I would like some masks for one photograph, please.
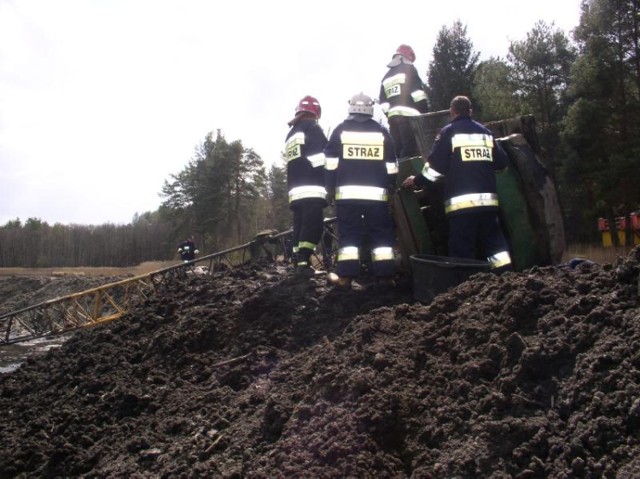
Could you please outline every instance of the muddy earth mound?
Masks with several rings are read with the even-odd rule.
[[[282,266],[255,266],[178,281],[166,294],[141,305],[116,322],[77,333],[59,348],[28,360],[18,370],[0,376],[0,469],[2,477],[179,477],[272,478],[282,477],[543,478],[640,478],[640,302],[638,287],[640,248],[613,264],[581,263],[574,267],[547,267],[499,276],[479,274],[425,306],[413,300],[410,282],[400,283],[395,290],[337,291],[326,287],[322,277],[298,282]]]
[[[46,276],[36,277],[15,276],[11,277],[0,277],[0,314],[12,312],[50,300],[67,295],[80,292],[123,279],[123,277],[111,276],[92,277],[84,276]]]
[[[8,276],[0,275],[0,316],[68,295],[81,292],[124,279],[125,276],[113,276],[105,275],[97,277],[78,275],[52,276],[54,275],[38,276],[29,275],[25,276]],[[59,346],[69,336],[59,336],[55,338],[44,338],[0,347],[0,374],[12,371],[28,357]]]

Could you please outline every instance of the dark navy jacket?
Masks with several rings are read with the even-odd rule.
[[[401,62],[397,65],[390,68],[383,78],[381,84],[379,96],[380,105],[384,113],[390,118],[396,116],[413,116],[427,112],[428,108],[428,103],[426,94],[424,90],[424,85],[418,74],[417,70],[413,64]]]
[[[351,202],[388,201],[393,192],[398,170],[393,141],[387,129],[369,116],[363,117],[354,114],[337,126],[333,132],[325,149],[327,180],[327,188],[335,192],[336,202]]]
[[[505,169],[508,165],[508,157],[489,129],[467,116],[459,116],[442,128],[433,145],[429,159],[421,175],[416,176],[415,185],[425,186],[428,180],[434,181],[444,176],[444,187],[445,209],[447,214],[457,214],[483,210],[498,210],[498,202],[495,172]]]
[[[178,248],[178,252],[179,252],[182,260],[186,261],[190,261],[195,259],[195,252],[197,248],[193,241],[187,239],[180,243]]]
[[[325,158],[323,152],[327,139],[322,129],[316,120],[301,120],[293,125],[287,135],[283,154],[287,165],[287,178],[290,204],[303,201],[320,201],[326,204],[326,191],[324,183],[324,170]]]

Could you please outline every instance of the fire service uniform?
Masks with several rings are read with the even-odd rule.
[[[394,226],[388,205],[394,190],[398,170],[393,141],[387,129],[373,119],[373,99],[363,94],[353,96],[349,103],[349,116],[333,132],[325,149],[328,192],[335,195],[338,235],[337,274],[329,275],[329,282],[344,287],[351,287],[351,280],[360,274],[361,259],[370,253],[372,274],[380,279],[389,280],[395,271],[393,250],[394,236]],[[363,251],[365,236],[370,251]]]
[[[495,140],[491,131],[470,117],[470,101],[465,97],[456,97],[452,102],[452,121],[442,128],[432,147],[432,151],[421,175],[417,175],[414,180],[416,186],[426,187],[428,181],[444,180],[445,211],[449,227],[448,256],[463,258],[476,258],[476,247],[480,247],[495,273],[512,269],[508,246],[500,225],[498,213],[499,207],[495,172],[507,169],[508,157],[502,147]],[[463,114],[458,114],[453,110],[455,101],[462,101],[465,106]]]
[[[327,142],[326,136],[318,123],[321,113],[320,103],[312,96],[306,96],[298,104],[295,117],[289,122],[290,129],[287,135],[283,153],[287,164],[288,197],[290,208],[293,213],[293,256],[297,275],[309,276],[314,273],[310,263],[310,258],[321,238],[323,230],[323,209],[327,204],[327,194],[324,181],[324,169],[325,159],[323,150]]]
[[[391,62],[387,65],[389,69],[382,79],[379,97],[380,105],[388,120],[391,134],[394,140],[396,149],[396,156],[400,160],[420,155],[415,137],[406,117],[422,114],[428,112],[428,103],[424,85],[413,63],[415,59],[415,53],[411,47],[403,44],[399,46],[392,58]]]
[[[180,254],[181,258],[184,262],[188,262],[194,260],[197,253],[199,253],[196,246],[192,235],[190,237],[181,242],[178,247],[178,253]]]

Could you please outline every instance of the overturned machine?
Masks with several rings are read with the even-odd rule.
[[[521,271],[534,266],[554,265],[561,262],[565,246],[565,237],[562,216],[555,183],[548,169],[542,160],[543,155],[539,145],[534,116],[528,115],[511,119],[485,123],[509,155],[509,168],[497,175],[497,186],[500,205],[500,219],[509,244],[514,270]],[[415,191],[399,188],[395,196],[393,206],[397,230],[398,247],[402,260],[403,269],[411,273],[410,257],[418,255],[430,255],[447,256],[447,232],[441,186],[436,182],[427,189]],[[417,141],[421,156],[407,159],[399,163],[398,186],[406,177],[419,173],[430,153],[432,145],[440,129],[450,121],[448,109],[408,118]]]

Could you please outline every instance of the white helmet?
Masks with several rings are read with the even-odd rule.
[[[349,101],[349,105],[348,112],[351,114],[362,114],[366,115],[373,116],[374,110],[373,108],[374,102],[371,97],[366,95],[361,92],[361,93],[354,95]]]

